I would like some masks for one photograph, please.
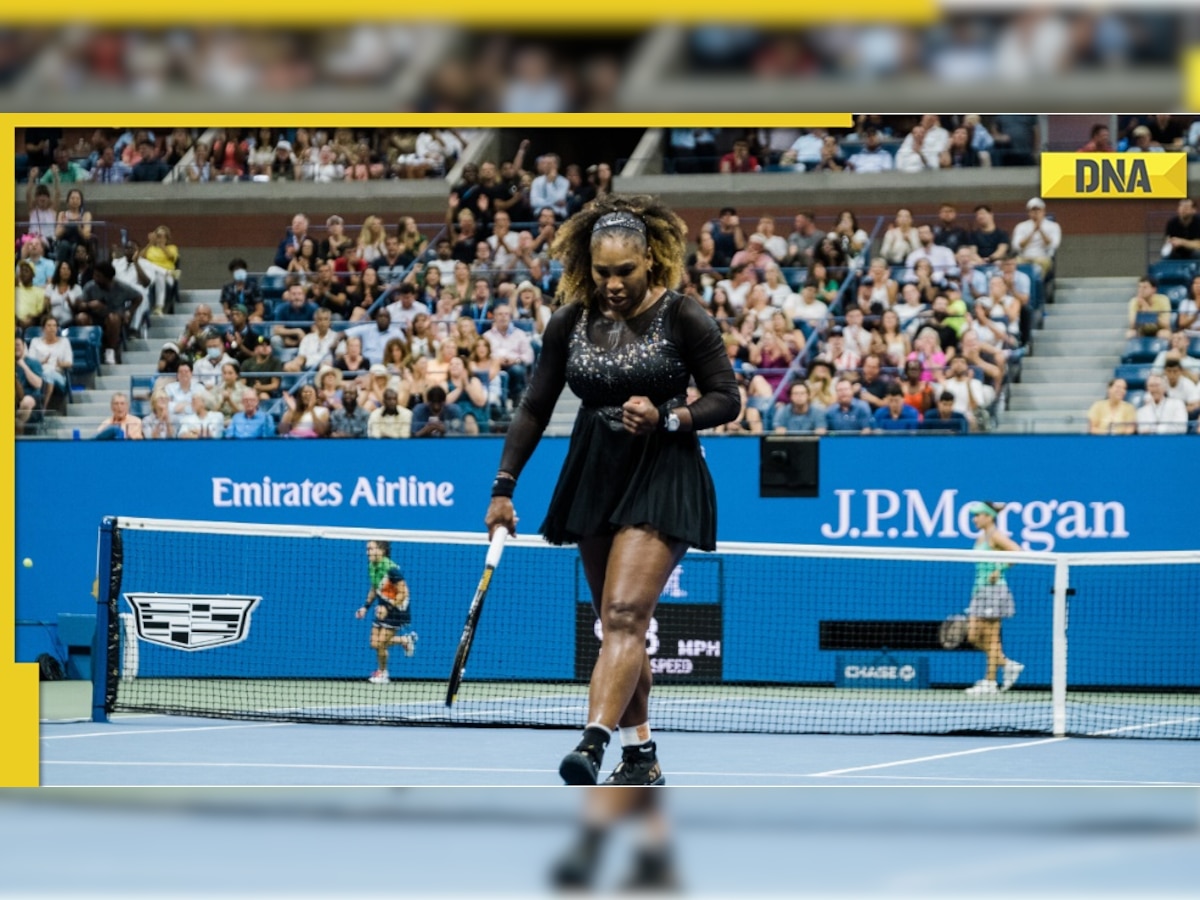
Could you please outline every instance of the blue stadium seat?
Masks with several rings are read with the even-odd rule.
[[[1189,345],[1188,356],[1200,358],[1200,337],[1193,337]]]
[[[1166,350],[1169,344],[1165,339],[1143,337],[1136,337],[1128,340],[1121,358],[1121,364],[1137,364],[1152,363],[1159,353]]]
[[[158,375],[134,375],[130,377],[129,401],[131,414],[139,418],[146,416],[151,412],[150,400]]]
[[[1198,268],[1194,261],[1184,260],[1163,260],[1150,266],[1149,274],[1155,281],[1160,291],[1172,285],[1189,285]]]
[[[1170,301],[1172,310],[1177,311],[1181,303],[1188,295],[1189,287],[1185,285],[1175,284],[1163,289],[1160,288],[1160,292],[1164,293]]]
[[[1125,380],[1129,390],[1144,390],[1147,378],[1152,374],[1152,367],[1148,365],[1132,365],[1125,364],[1115,367],[1114,376]]]
[[[25,328],[22,336],[25,342],[28,343],[37,337],[40,337],[42,333],[42,328],[39,326],[30,326]]]
[[[102,356],[102,329],[98,326],[71,326],[66,329],[66,336],[71,343],[74,359],[72,370],[72,375],[93,373],[99,370]]]

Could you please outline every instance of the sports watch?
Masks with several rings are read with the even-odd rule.
[[[665,429],[669,432],[677,432],[680,427],[680,419],[674,411],[670,411],[665,418]]]

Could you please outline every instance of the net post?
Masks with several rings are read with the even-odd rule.
[[[1066,559],[1060,558],[1055,561],[1053,589],[1052,628],[1052,675],[1051,694],[1053,735],[1059,737],[1066,735],[1067,645],[1067,604],[1070,580],[1070,566]]]
[[[119,582],[119,561],[114,558],[114,547],[119,547],[119,539],[116,535],[116,517],[104,517],[100,525],[97,551],[96,618],[92,649],[92,722],[107,722],[110,708],[110,687],[115,690],[115,680],[119,674],[116,668],[119,643],[119,618],[116,614],[116,589]]]

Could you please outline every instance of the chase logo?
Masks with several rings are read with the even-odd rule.
[[[136,633],[141,640],[185,651],[195,651],[241,642],[248,636],[251,612],[262,599],[256,596],[137,594],[124,595],[135,614]]]
[[[1048,198],[1103,199],[1123,198],[1140,199],[1177,199],[1187,196],[1187,168],[1186,153],[1043,153],[1041,159],[1041,195]]]

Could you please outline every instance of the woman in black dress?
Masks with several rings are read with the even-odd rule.
[[[552,544],[577,543],[603,632],[602,649],[590,682],[588,724],[579,746],[564,758],[559,771],[567,784],[595,784],[612,730],[621,728],[623,759],[605,783],[632,785],[664,783],[647,722],[652,669],[644,646],[647,628],[664,584],[688,547],[715,549],[715,492],[695,433],[729,421],[739,413],[739,395],[718,328],[698,303],[672,290],[682,275],[685,226],[677,215],[650,197],[603,197],[561,226],[552,250],[565,266],[559,292],[566,302],[548,321],[538,368],[509,429],[485,522],[490,532],[500,525],[514,533],[517,521],[511,500],[518,477],[541,437],[565,382],[582,401],[568,452],[541,531]],[[701,396],[688,405],[686,388],[693,378]]]

